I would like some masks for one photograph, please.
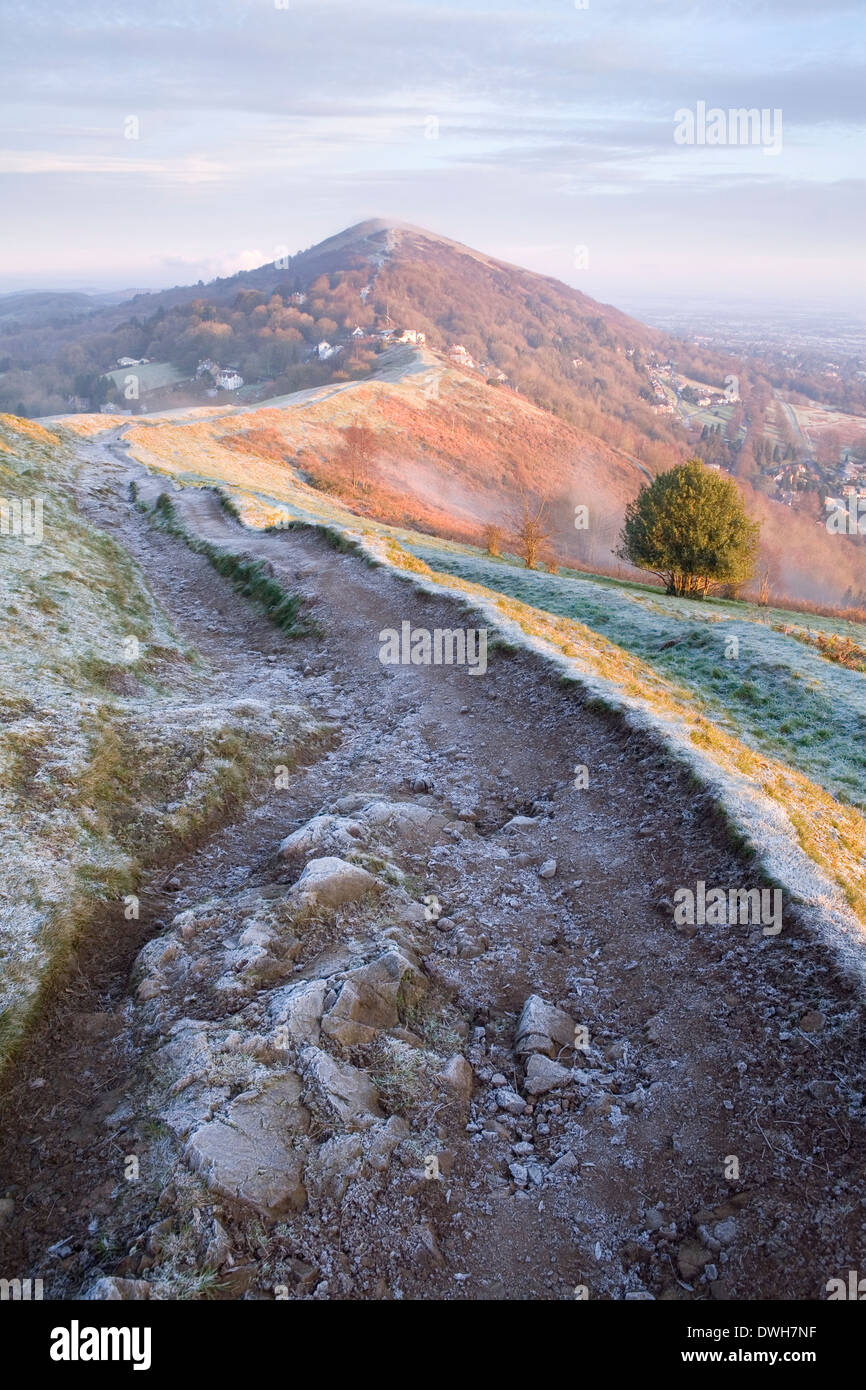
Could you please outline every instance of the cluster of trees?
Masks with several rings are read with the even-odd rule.
[[[225,303],[204,287],[199,297],[157,307],[152,313],[127,315],[107,329],[102,314],[62,330],[40,326],[5,334],[2,343],[8,370],[0,376],[0,409],[31,415],[56,413],[68,409],[70,397],[93,409],[118,397],[117,389],[101,379],[123,356],[170,362],[191,378],[199,361],[206,358],[237,367],[246,381],[272,381],[277,394],[329,381],[367,375],[376,355],[372,343],[356,344],[349,336],[354,325],[372,326],[375,315],[359,298],[365,271],[361,269],[320,276],[306,288],[303,304],[292,299],[298,287],[292,277],[272,290],[240,289]],[[345,344],[339,358],[322,362],[310,358],[311,349],[322,339]]]
[[[667,594],[700,599],[716,588],[735,592],[755,576],[761,523],[749,519],[742,495],[730,476],[704,465],[702,459],[694,458],[658,475],[651,484],[645,484],[627,506],[617,556],[633,567],[653,573],[664,583]],[[556,560],[551,549],[548,505],[543,499],[521,487],[508,527],[488,523],[483,532],[487,554],[499,557],[505,543],[519,555],[527,569],[556,568]]]

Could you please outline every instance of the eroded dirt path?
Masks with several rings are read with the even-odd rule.
[[[732,847],[707,798],[655,747],[561,686],[535,657],[492,652],[483,678],[454,667],[381,666],[378,635],[383,628],[470,626],[453,602],[429,596],[304,532],[244,533],[205,491],[172,493],[183,523],[203,537],[267,559],[285,587],[303,596],[321,635],[288,641],[182,543],[154,529],[126,498],[131,475],[151,502],[163,485],[95,443],[80,486],[82,508],[133,552],[178,631],[206,658],[201,697],[214,690],[306,704],[335,726],[333,746],[177,866],[171,892],[162,873],[148,886],[135,939],[106,926],[81,948],[78,973],[52,1008],[11,1078],[3,1112],[4,1262],[46,1279],[46,1297],[80,1297],[100,1273],[149,1280],[178,1297],[189,1261],[219,1272],[217,1289],[191,1278],[185,1291],[228,1297],[289,1297],[572,1298],[582,1285],[591,1298],[822,1298],[827,1280],[864,1265],[862,1004],[786,903],[783,934],[767,939],[757,927],[675,928],[669,901],[678,885],[760,886],[754,870]],[[240,948],[238,905],[287,891],[304,866],[277,860],[279,841],[322,811],[355,813],[367,797],[427,808],[442,818],[441,831],[424,847],[405,839],[387,845],[388,861],[408,876],[372,922],[348,904],[282,959],[291,980],[325,979],[326,1004],[346,976],[331,969],[342,942],[383,932],[391,915],[425,980],[426,1009],[383,1032],[406,1049],[463,1053],[473,1068],[471,1097],[401,1095],[392,1071],[381,1085],[383,1113],[398,1116],[400,1138],[379,1167],[359,1141],[305,1207],[269,1219],[253,1206],[189,1188],[180,1156],[187,1138],[153,1092],[172,1080],[152,1059],[184,1018],[230,1030],[276,1078],[287,1061],[259,1041],[279,974],[222,1001],[208,962]],[[586,1048],[548,1048],[571,1075],[532,1095],[514,1039],[519,1013],[533,994],[586,1030]],[[129,971],[144,941],[167,930],[172,945],[156,998]],[[381,1051],[330,1041],[329,1053],[379,1077]],[[250,1081],[211,1075],[208,1115]],[[433,893],[442,907],[438,924],[406,910]],[[200,935],[185,946],[171,920],[188,910]],[[140,1160],[141,1181],[123,1181],[128,1156]],[[178,1071],[175,1082],[194,1104],[197,1087]],[[589,769],[589,788],[574,787],[575,765]],[[448,1026],[449,1042],[436,1037],[437,1010]],[[184,1246],[181,1226],[200,1234]]]

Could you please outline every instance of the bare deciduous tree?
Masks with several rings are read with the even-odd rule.
[[[484,539],[485,548],[488,555],[495,557],[501,556],[501,548],[503,540],[503,531],[501,527],[492,523],[490,523],[485,526],[483,535]]]
[[[340,452],[340,458],[349,473],[352,487],[358,489],[366,485],[369,480],[370,467],[378,451],[378,441],[375,432],[367,427],[358,425],[351,425],[342,430],[344,443]]]
[[[528,492],[521,490],[517,512],[514,521],[514,525],[520,554],[527,569],[534,569],[539,561],[543,547],[549,536],[547,506],[546,501],[531,496]]]
[[[770,587],[771,579],[769,566],[765,566],[760,576],[759,593],[758,601],[760,606],[768,606],[770,598]]]

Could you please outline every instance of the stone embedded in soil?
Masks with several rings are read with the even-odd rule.
[[[401,1142],[409,1137],[411,1132],[408,1124],[401,1116],[393,1115],[383,1122],[377,1122],[364,1135],[365,1159],[366,1165],[375,1172],[382,1172],[387,1168],[394,1150]]]
[[[680,1246],[677,1253],[677,1262],[680,1273],[685,1280],[692,1281],[700,1275],[706,1265],[712,1261],[712,1252],[706,1249],[698,1242],[692,1239],[686,1239]]]
[[[326,1123],[349,1130],[366,1128],[382,1116],[376,1087],[366,1073],[348,1063],[338,1061],[318,1048],[310,1047],[302,1052],[300,1065],[305,1103]]]
[[[337,999],[323,1021],[323,1031],[346,1046],[359,1045],[374,1040],[377,1031],[394,1027],[399,1021],[399,1004],[406,1006],[418,1000],[427,988],[423,977],[403,952],[393,948],[371,962],[350,972]]]
[[[390,847],[406,850],[419,850],[434,843],[446,822],[443,815],[434,809],[411,802],[393,802],[375,799],[359,813],[359,818],[368,829],[369,833],[384,837]]]
[[[334,1136],[321,1145],[308,1162],[305,1173],[305,1181],[311,1205],[315,1206],[327,1197],[338,1203],[343,1200],[350,1182],[361,1173],[363,1147],[361,1135],[356,1132],[344,1135]]]
[[[737,1223],[733,1218],[729,1218],[716,1224],[713,1229],[713,1234],[716,1240],[722,1245],[730,1244],[736,1237],[737,1233]]]
[[[114,1277],[100,1277],[83,1297],[87,1300],[123,1301],[149,1299],[151,1294],[151,1284],[145,1280]]]
[[[513,1115],[520,1115],[524,1113],[525,1107],[525,1099],[510,1087],[499,1087],[495,1093],[495,1101],[497,1108]]]
[[[360,834],[360,826],[350,819],[332,815],[321,815],[313,818],[284,839],[279,846],[278,857],[287,862],[302,861],[312,856],[342,855],[356,847],[356,829]]]
[[[524,1090],[530,1095],[536,1096],[545,1094],[552,1090],[568,1085],[573,1078],[570,1070],[540,1053],[534,1053],[528,1060]]]
[[[226,1046],[227,1035],[216,1025],[184,1018],[172,1025],[169,1040],[158,1051],[155,1058],[159,1071],[174,1077],[159,1105],[158,1116],[179,1137],[184,1137],[196,1126],[211,1116],[216,1108],[228,1098],[230,1086],[227,1080],[220,1076],[216,1058],[217,1053]]]
[[[280,858],[289,862],[299,862],[314,856],[343,856],[358,848],[358,843],[385,840],[392,849],[421,850],[433,844],[445,826],[445,817],[437,810],[411,802],[394,802],[375,794],[363,794],[341,799],[335,808],[343,814],[322,814],[314,817],[281,841],[278,853]]]
[[[464,1103],[468,1103],[472,1093],[473,1083],[474,1078],[472,1068],[466,1059],[462,1054],[457,1053],[450,1058],[443,1068],[441,1074],[442,1079],[448,1088]]]
[[[800,1028],[805,1032],[818,1032],[823,1030],[825,1023],[824,1017],[820,1012],[813,1010],[809,1010],[804,1014],[800,1020]]]
[[[526,1001],[517,1024],[515,1049],[519,1056],[539,1052],[551,1057],[563,1047],[573,1046],[575,1038],[575,1028],[573,1020],[565,1012],[546,1002],[537,995],[531,995]]]
[[[323,980],[309,980],[277,990],[269,1002],[269,1014],[277,1029],[275,1045],[285,1048],[290,1041],[296,1044],[316,1045],[319,1040],[326,985]]]
[[[309,1114],[301,1103],[301,1082],[293,1073],[285,1073],[264,1085],[259,1092],[243,1094],[229,1104],[225,1113],[202,1126],[191,1135],[185,1150],[185,1157],[191,1168],[200,1175],[210,1190],[221,1196],[248,1203],[270,1217],[278,1217],[303,1208],[306,1202],[303,1173],[306,1156],[306,1133],[309,1128]]]
[[[218,1219],[214,1219],[212,1236],[206,1248],[204,1262],[207,1267],[218,1270],[225,1264],[232,1252],[232,1244],[230,1236],[223,1225]]]
[[[292,890],[292,896],[304,903],[314,906],[333,908],[362,899],[380,886],[375,878],[363,868],[337,857],[329,856],[310,860]]]

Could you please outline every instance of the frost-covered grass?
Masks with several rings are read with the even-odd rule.
[[[803,615],[724,600],[692,601],[668,597],[654,589],[579,576],[533,572],[483,557],[416,541],[410,549],[430,566],[501,591],[533,607],[558,616],[573,617],[693,693],[706,716],[753,747],[773,754],[803,771],[839,799],[866,809],[866,677],[820,655],[792,634],[806,630]],[[818,616],[807,623],[813,631],[836,633],[862,645],[866,636],[863,625]],[[780,624],[792,628],[791,636],[775,630]]]
[[[161,493],[156,500],[152,514],[154,521],[164,529],[182,539],[196,552],[204,555],[217,571],[231,582],[241,595],[260,605],[271,622],[288,636],[299,636],[314,630],[311,621],[301,615],[301,601],[298,596],[285,590],[273,576],[268,574],[261,561],[214,545],[188,533],[179,520],[171,498],[165,493]],[[224,511],[235,519],[239,519],[239,512],[230,498],[217,489],[220,503]]]

